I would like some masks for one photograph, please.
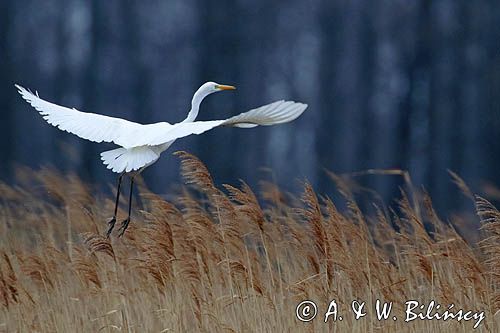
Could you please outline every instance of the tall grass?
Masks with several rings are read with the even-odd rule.
[[[19,170],[17,186],[0,185],[0,332],[309,332],[318,331],[357,332],[470,332],[474,322],[416,320],[408,323],[403,320],[406,300],[435,301],[445,306],[453,302],[457,308],[485,311],[486,318],[476,331],[494,332],[499,330],[500,286],[500,212],[484,198],[474,196],[457,175],[451,175],[461,190],[474,201],[477,211],[476,224],[481,226],[481,242],[472,245],[449,223],[442,221],[435,212],[429,195],[408,189],[401,192],[397,209],[374,204],[376,214],[367,215],[360,209],[345,178],[330,174],[347,204],[347,209],[340,210],[330,198],[319,196],[307,182],[300,199],[283,192],[273,184],[264,182],[258,195],[247,185],[216,187],[207,168],[194,156],[180,151],[182,177],[189,186],[172,195],[173,201],[167,201],[140,185],[140,194],[143,210],[136,212],[123,239],[103,237],[113,204],[113,198],[97,194],[73,175],[61,175],[47,168],[36,172],[26,169]],[[318,317],[309,323],[297,321],[295,314],[297,304],[306,299],[316,301],[319,310]],[[394,313],[399,320],[377,321],[372,307],[377,299],[394,302]],[[338,303],[344,320],[324,323],[324,314],[332,298]],[[355,321],[349,307],[352,300],[366,301],[368,316]]]

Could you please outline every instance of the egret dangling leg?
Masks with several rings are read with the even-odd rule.
[[[133,175],[130,179],[130,188],[129,199],[128,214],[127,218],[123,221],[119,229],[119,233],[118,235],[119,237],[123,236],[123,235],[128,227],[128,226],[130,222],[131,209],[132,203],[133,185],[134,181],[134,177]]]
[[[112,218],[108,223],[109,227],[107,232],[106,235],[109,239],[109,237],[115,225],[116,221],[117,212],[119,203],[120,194],[120,190],[122,179],[124,174],[121,174],[118,180],[117,191],[115,206],[114,213]]]

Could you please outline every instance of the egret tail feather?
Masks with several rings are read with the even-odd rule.
[[[151,164],[159,158],[159,154],[155,152],[149,147],[142,146],[144,147],[124,148],[119,148],[107,151],[101,153],[101,159],[108,169],[112,170],[114,172],[119,173],[136,171]]]

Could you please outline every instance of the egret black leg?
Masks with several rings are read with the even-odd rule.
[[[107,232],[106,235],[109,239],[109,237],[115,225],[116,221],[116,217],[119,203],[120,193],[120,189],[123,176],[123,174],[121,174],[118,180],[117,191],[115,206],[114,213],[112,218],[108,223],[109,227]]]
[[[121,237],[125,232],[130,222],[131,209],[132,205],[132,199],[133,189],[134,177],[131,177],[130,180],[130,188],[129,199],[128,214],[127,218],[123,221],[120,227],[118,236]]]

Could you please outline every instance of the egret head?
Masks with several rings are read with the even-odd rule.
[[[233,86],[229,85],[219,84],[215,82],[207,82],[201,86],[199,90],[205,91],[207,94],[207,95],[212,93],[221,91],[226,90],[232,90],[237,89]]]
[[[226,90],[232,90],[236,89],[234,86],[219,84],[215,82],[206,82],[197,90],[195,94],[193,99],[199,101],[199,102],[207,96],[213,93]]]

